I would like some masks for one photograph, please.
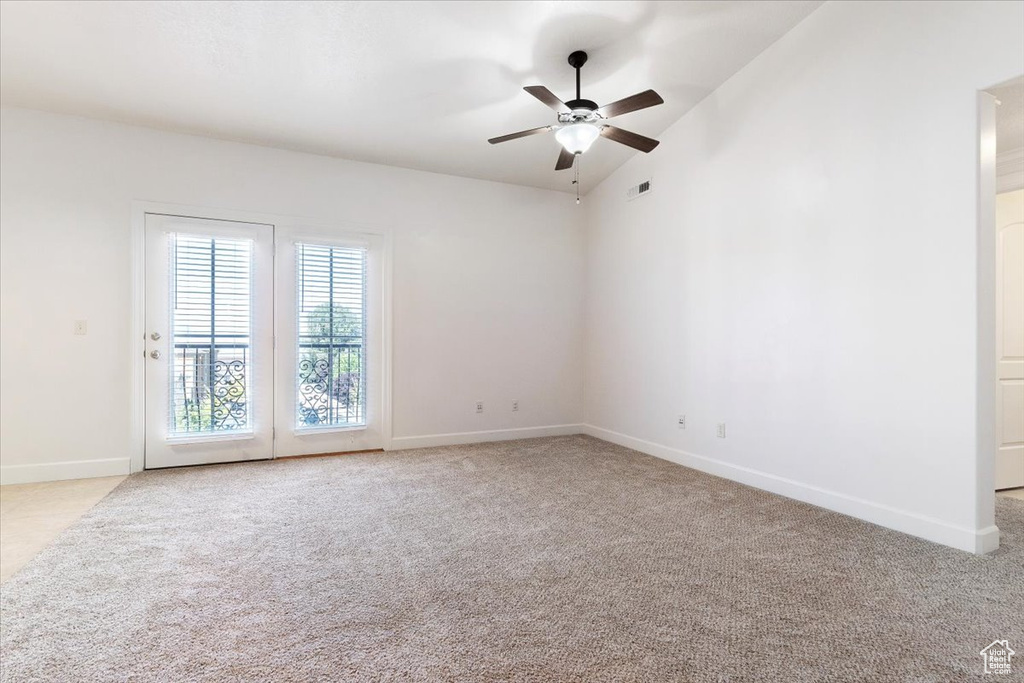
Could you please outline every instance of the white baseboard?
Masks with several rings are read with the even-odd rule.
[[[128,475],[130,471],[130,458],[113,458],[82,461],[73,461],[19,465],[0,465],[0,484],[4,485],[111,476]]]
[[[392,437],[390,450],[397,450],[499,441],[579,434],[584,433],[584,425],[578,424],[565,424],[548,426],[517,428],[500,430],[465,432],[403,437]]]
[[[999,547],[999,529],[994,526],[979,530],[955,526],[933,518],[860,498],[828,490],[756,470],[731,464],[640,439],[594,426],[585,423],[582,430],[585,434],[707,473],[844,514],[888,528],[944,545],[977,554],[989,553]]]
[[[1000,533],[998,528],[994,525],[977,531],[975,535],[976,539],[975,548],[970,551],[979,554],[986,554],[994,551],[999,548]]]

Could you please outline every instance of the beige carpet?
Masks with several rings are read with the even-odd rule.
[[[1002,550],[980,558],[696,472],[587,437],[565,437],[407,452],[184,469],[134,475],[0,589],[0,638],[3,681],[944,681],[984,680],[979,650],[998,637],[1021,653],[1015,677],[1024,670],[1024,504],[999,500]]]

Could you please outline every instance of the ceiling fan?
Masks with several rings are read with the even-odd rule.
[[[650,152],[660,143],[656,140],[603,123],[606,119],[653,106],[663,104],[663,99],[653,90],[648,90],[600,107],[593,101],[580,98],[580,71],[588,57],[585,51],[576,51],[568,56],[568,62],[576,71],[576,98],[564,103],[548,89],[540,85],[528,86],[523,89],[558,113],[558,124],[539,127],[489,139],[489,143],[494,144],[555,130],[556,139],[562,147],[554,170],[564,170],[572,167],[576,156],[587,151],[598,136],[602,136],[646,153]]]

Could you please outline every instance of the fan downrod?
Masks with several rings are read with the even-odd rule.
[[[571,110],[579,110],[581,109],[593,111],[597,109],[598,105],[593,101],[581,98],[580,83],[580,70],[589,58],[586,51],[578,50],[571,53],[568,58],[568,62],[576,71],[576,99],[564,102]]]

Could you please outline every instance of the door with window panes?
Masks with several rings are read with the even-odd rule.
[[[146,468],[155,468],[382,448],[383,440],[381,297],[382,237],[374,235],[341,237],[337,233],[296,230],[288,227],[153,214],[146,215]]]
[[[277,248],[278,317],[277,322],[278,358],[276,413],[280,416],[276,442],[278,455],[300,455],[378,449],[383,447],[383,400],[382,273],[383,237],[379,235],[350,235],[279,226]]]

